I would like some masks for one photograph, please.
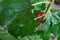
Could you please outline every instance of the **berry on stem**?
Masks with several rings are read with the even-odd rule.
[[[44,12],[39,12],[35,14],[36,17],[40,17],[40,16],[44,15]]]

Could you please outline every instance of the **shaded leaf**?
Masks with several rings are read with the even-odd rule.
[[[8,33],[3,30],[0,29],[0,39],[3,40],[17,40],[17,39]]]

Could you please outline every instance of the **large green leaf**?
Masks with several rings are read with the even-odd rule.
[[[14,30],[16,32],[16,30],[20,32],[17,34],[21,36],[25,36],[31,34],[34,31],[35,28],[36,27],[34,19],[32,15],[30,6],[27,5],[26,7],[24,7],[24,4],[20,6],[23,7],[24,9],[22,9],[20,8],[21,11],[15,12],[17,14],[14,16],[15,19],[14,19],[14,21],[12,21],[12,23],[9,25],[9,30],[12,33],[13,32],[13,28],[12,27],[14,27],[15,28],[15,27],[18,27],[18,28],[16,28],[16,30]],[[12,29],[11,29],[12,28]],[[12,31],[11,30],[12,30]],[[13,35],[14,35],[14,34]]]
[[[13,2],[13,0],[10,1],[4,0],[4,2],[2,3],[2,5],[1,5],[3,9],[2,10],[3,12],[0,14],[1,16],[0,16],[0,25],[4,26],[4,27],[8,27],[8,31],[10,33],[16,37],[19,35],[19,36],[26,36],[26,35],[29,35],[32,34],[34,31],[35,30],[36,24],[34,20],[34,17],[31,11],[31,7],[30,4],[28,3],[29,0],[24,3],[23,3],[23,0],[22,0],[22,2],[21,1],[19,2],[19,1],[18,2],[16,1],[16,2]],[[20,3],[21,2],[21,3]],[[4,3],[5,3],[5,4]]]

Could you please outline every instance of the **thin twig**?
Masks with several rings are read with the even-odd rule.
[[[48,4],[52,2],[46,1],[42,2],[38,2],[31,5],[34,6],[44,3]]]

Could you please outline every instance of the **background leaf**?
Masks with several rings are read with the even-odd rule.
[[[17,40],[17,39],[8,33],[3,30],[0,29],[0,40]]]

